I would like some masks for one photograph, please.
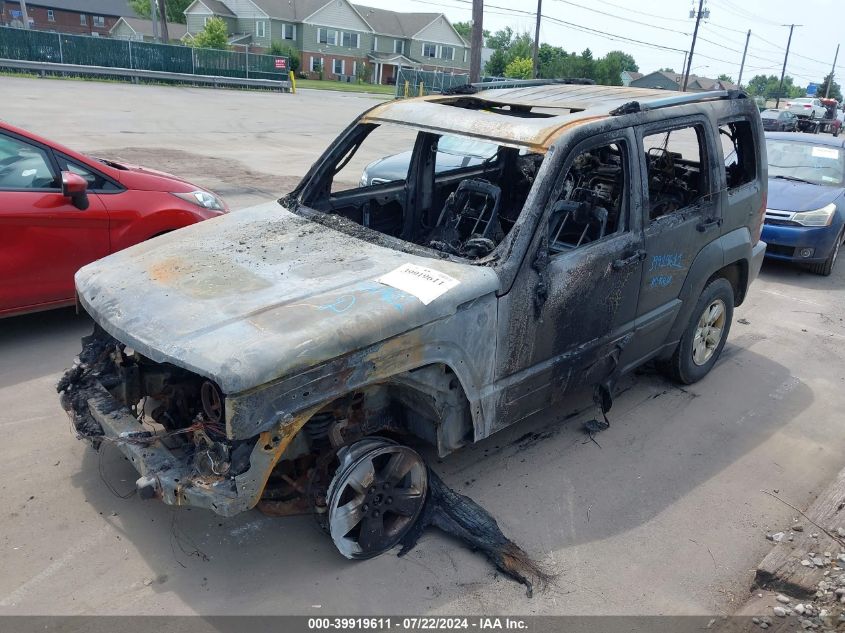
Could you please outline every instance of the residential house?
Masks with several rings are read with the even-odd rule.
[[[150,19],[131,17],[121,17],[110,30],[109,34],[112,38],[151,42],[155,41],[152,22]],[[168,22],[167,25],[169,40],[176,42],[185,39],[187,35],[187,28],[185,24]]]
[[[622,71],[620,74],[621,81],[623,86],[629,86],[632,81],[643,77],[642,73],[630,71]]]
[[[26,2],[27,13],[31,29],[97,36],[108,36],[110,30],[121,17],[135,17],[135,13],[126,0],[38,0],[34,2],[30,0]],[[0,25],[23,28],[23,14],[19,0],[0,0]]]
[[[364,64],[370,65],[372,81],[379,83],[393,83],[400,67],[466,73],[469,65],[469,45],[455,30],[444,15],[437,13],[402,13],[353,4],[346,0],[196,0],[185,10],[188,34],[195,34],[203,28],[206,21],[215,15],[224,19],[231,35],[230,42],[246,46],[259,53],[274,41],[286,42],[301,52],[301,69],[307,73],[320,74],[327,79],[349,79],[363,74]]]
[[[656,88],[679,91],[682,89],[684,77],[683,73],[656,71],[630,81],[629,87]],[[687,84],[687,91],[696,92],[715,90],[728,90],[737,88],[735,83],[690,74]]]

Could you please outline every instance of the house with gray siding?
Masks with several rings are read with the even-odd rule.
[[[461,73],[467,73],[469,65],[469,46],[442,13],[398,12],[352,4],[347,0],[195,0],[185,11],[188,34],[195,34],[203,28],[207,20],[215,16],[226,20],[232,44],[248,46],[256,52],[268,48],[273,41],[287,43],[300,52],[302,72],[332,80],[351,80],[364,74],[365,65],[370,71],[371,80],[376,83],[393,83],[401,67]]]
[[[650,88],[655,88],[679,91],[682,89],[684,77],[683,73],[656,71],[631,80],[627,85],[631,87]],[[694,92],[716,90],[726,90],[735,89],[737,86],[731,82],[708,78],[690,74],[687,83],[687,91]]]

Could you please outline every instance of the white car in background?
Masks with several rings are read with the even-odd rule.
[[[808,117],[812,119],[819,118],[824,118],[827,112],[825,107],[818,98],[798,98],[788,101],[786,105],[788,111],[798,116]]]

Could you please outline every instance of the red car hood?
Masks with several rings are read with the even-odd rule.
[[[185,192],[195,191],[197,186],[172,174],[142,166],[108,160],[106,164],[114,168],[121,183],[132,189],[150,191]]]

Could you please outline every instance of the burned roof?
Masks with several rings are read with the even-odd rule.
[[[363,122],[401,124],[437,132],[450,132],[497,141],[502,144],[529,147],[536,151],[545,152],[562,128],[574,123],[603,118],[616,114],[703,101],[728,98],[730,93],[722,91],[687,93],[657,89],[528,81],[511,87],[488,88],[482,84],[474,84],[469,94],[437,95],[414,99],[389,102],[375,108],[364,115]]]

